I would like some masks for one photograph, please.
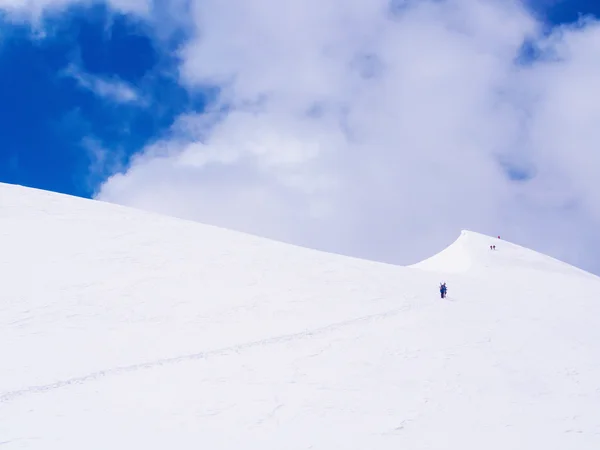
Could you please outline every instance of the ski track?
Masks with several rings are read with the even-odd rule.
[[[97,371],[86,375],[71,378],[44,385],[31,386],[7,392],[0,394],[0,403],[6,403],[23,396],[51,391],[69,386],[88,383],[107,376],[111,376],[164,366],[192,360],[223,356],[230,353],[236,353],[258,347],[289,342],[324,334],[346,327],[369,321],[389,318],[411,309],[409,305],[384,312],[373,314],[335,323],[310,330],[291,334],[278,336],[212,350],[174,357],[161,359],[155,361],[124,366]]]

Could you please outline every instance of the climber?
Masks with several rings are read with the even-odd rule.
[[[444,283],[440,284],[440,290],[441,298],[445,298],[446,297],[447,289],[445,281]]]

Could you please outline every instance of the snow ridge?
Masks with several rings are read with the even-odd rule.
[[[449,247],[416,265],[402,267],[306,249],[245,234],[114,205],[0,183],[0,331],[0,443],[4,449],[74,450],[198,448],[262,450],[400,448],[415,450],[454,448],[463,450],[600,449],[600,326],[599,278],[557,260],[509,242],[466,230]],[[448,282],[449,298],[441,300],[437,290],[440,280]]]

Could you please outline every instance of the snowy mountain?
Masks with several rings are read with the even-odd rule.
[[[508,242],[467,231],[442,252],[412,267],[400,267],[314,251],[226,230],[104,203],[9,185],[0,185],[0,445],[3,449],[85,450],[132,449],[330,449],[584,450],[600,448],[600,278],[556,260]],[[447,281],[449,298],[439,299],[439,281]]]

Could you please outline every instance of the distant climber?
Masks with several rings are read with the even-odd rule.
[[[440,285],[440,291],[441,297],[442,299],[446,297],[447,289],[446,284],[445,282]]]

